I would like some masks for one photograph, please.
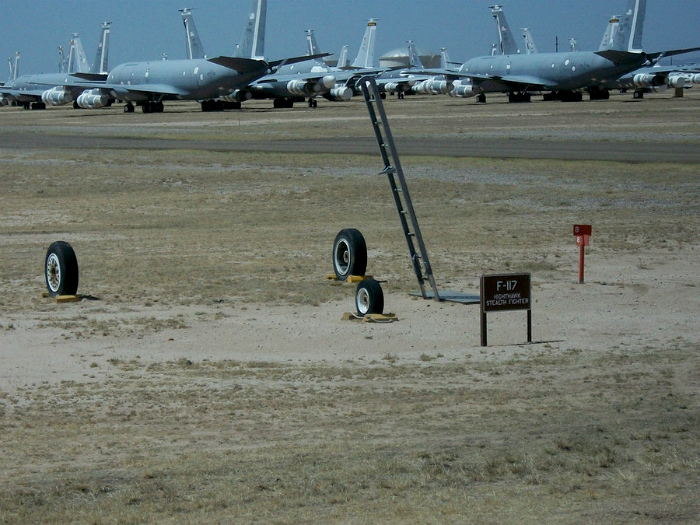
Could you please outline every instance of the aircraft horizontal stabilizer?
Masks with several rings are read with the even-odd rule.
[[[307,55],[295,57],[288,58],[269,62],[270,67],[273,69],[283,65],[293,64],[309,60],[313,60],[319,58],[330,56],[330,53],[320,53],[322,54],[311,55]]]
[[[633,62],[638,62],[641,53],[631,53],[626,51],[610,50],[605,50],[601,51],[597,51],[594,53],[612,62],[617,65],[622,64]]]
[[[239,72],[241,73],[245,73],[269,69],[269,65],[265,62],[261,60],[255,60],[246,58],[242,58],[225,56],[221,56],[217,57],[211,58],[208,61]]]
[[[82,80],[98,82],[105,82],[109,74],[89,73],[72,73],[71,76],[82,79]]]
[[[681,49],[664,51],[650,54],[650,57],[657,57],[660,58],[672,56],[688,53],[700,50],[700,47],[695,47],[693,48]],[[657,58],[653,58],[654,61]]]

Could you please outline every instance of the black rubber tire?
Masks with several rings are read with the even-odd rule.
[[[344,281],[351,275],[364,275],[367,267],[367,251],[365,239],[359,230],[352,228],[348,228],[340,231],[334,240],[332,257],[334,272],[338,279]]]
[[[384,307],[384,298],[382,289],[380,283],[373,279],[365,279],[359,283],[356,290],[355,301],[358,315],[362,317],[368,314],[382,314]]]
[[[48,291],[51,296],[66,295],[74,295],[77,291],[79,280],[79,273],[77,259],[73,248],[66,241],[56,241],[50,245],[46,253],[44,269],[45,279]]]

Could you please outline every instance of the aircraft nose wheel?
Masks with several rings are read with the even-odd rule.
[[[348,228],[340,231],[336,236],[333,247],[333,263],[334,271],[338,280],[345,281],[352,275],[364,275],[367,264],[367,251],[365,239],[359,230],[352,228]]]
[[[73,248],[66,241],[56,241],[50,245],[47,251],[45,259],[45,279],[49,294],[53,297],[59,295],[74,295],[77,291],[79,279],[79,273],[77,259]]]
[[[382,314],[384,307],[384,298],[382,289],[380,283],[373,279],[365,279],[359,283],[356,289],[356,294],[355,299],[357,311],[359,316],[364,316],[368,314]]]

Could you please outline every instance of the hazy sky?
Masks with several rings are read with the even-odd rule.
[[[208,56],[229,55],[239,40],[251,4],[249,0],[0,0],[0,57],[5,61],[17,51],[21,51],[20,74],[57,71],[59,44],[66,49],[72,33],[80,33],[89,62],[93,59],[102,21],[112,21],[109,64],[111,68],[126,61],[160,59],[164,53],[171,59],[185,58],[184,31],[178,9],[185,7],[194,8],[195,21]],[[411,38],[421,50],[438,52],[445,46],[452,60],[463,61],[488,52],[497,39],[496,27],[489,8],[495,0],[390,0],[268,0],[266,55],[269,60],[305,54],[305,29],[314,29],[321,50],[338,54],[343,44],[348,44],[351,60],[356,55],[367,20],[373,17],[378,19],[375,57],[402,46]],[[560,50],[568,50],[569,37],[576,37],[580,50],[597,50],[610,15],[624,13],[628,0],[506,0],[502,4],[510,25],[519,38],[519,28],[529,26],[540,52],[555,51],[555,38],[559,38]],[[646,52],[700,46],[700,0],[648,0],[643,44]],[[700,54],[675,57],[675,62],[700,61]],[[5,71],[0,78],[7,77],[7,65]]]

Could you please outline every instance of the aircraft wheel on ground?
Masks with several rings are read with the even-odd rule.
[[[367,251],[365,239],[359,230],[352,228],[348,228],[340,231],[336,236],[333,247],[333,266],[336,277],[341,281],[345,281],[350,275],[364,275],[367,264]]]
[[[477,95],[477,102],[480,103],[486,103],[486,95],[483,93],[479,93],[481,94]]]
[[[382,314],[384,307],[384,298],[382,289],[380,283],[373,279],[365,279],[359,283],[356,289],[356,294],[355,299],[357,311],[360,316],[364,316],[368,314]]]
[[[128,103],[124,105],[124,113],[132,113],[134,112],[134,108],[133,104],[129,103]]]
[[[77,259],[73,248],[66,241],[56,241],[50,245],[47,251],[45,259],[45,278],[49,294],[52,296],[61,295],[72,295],[76,293],[78,287],[79,277],[79,273]]]

